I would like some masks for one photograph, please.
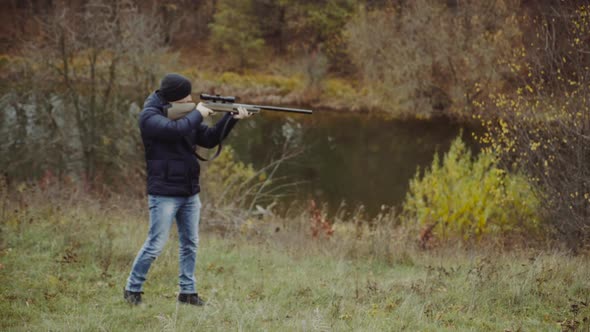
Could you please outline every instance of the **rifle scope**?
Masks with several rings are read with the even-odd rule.
[[[200,99],[203,100],[215,102],[228,103],[233,103],[236,101],[236,97],[232,96],[224,96],[218,95],[200,94]]]

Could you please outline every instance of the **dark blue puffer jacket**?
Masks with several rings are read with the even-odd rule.
[[[200,192],[199,178],[200,172],[200,167],[194,152],[194,146],[197,145],[208,148],[213,148],[228,134],[238,120],[232,118],[231,114],[228,113],[212,127],[202,124],[203,118],[196,109],[178,120],[171,120],[166,117],[166,111],[171,105],[161,98],[157,91],[147,97],[139,117],[139,125],[144,146],[147,171],[147,193],[153,195],[178,196],[189,196]],[[220,135],[227,121],[228,123],[223,138]]]

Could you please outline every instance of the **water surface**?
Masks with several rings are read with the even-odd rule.
[[[429,166],[436,151],[447,152],[451,141],[461,132],[461,126],[446,119],[426,120],[391,120],[365,114],[332,112],[319,110],[312,115],[295,115],[265,112],[239,123],[226,143],[235,148],[240,159],[257,167],[262,167],[279,154],[287,139],[295,146],[305,147],[304,152],[281,167],[277,176],[288,176],[291,181],[302,181],[285,201],[313,199],[327,205],[332,212],[345,202],[349,210],[363,205],[369,214],[374,214],[383,206],[400,206],[405,197],[410,179],[415,175],[417,168]],[[470,136],[470,131],[465,129],[464,136]]]

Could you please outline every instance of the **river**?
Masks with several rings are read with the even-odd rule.
[[[415,175],[418,167],[424,168],[430,165],[436,152],[443,153],[447,151],[451,142],[461,131],[462,126],[445,119],[423,120],[397,120],[360,113],[348,113],[324,111],[319,110],[312,115],[294,115],[283,113],[264,112],[238,124],[225,143],[234,147],[241,161],[252,164],[258,168],[268,164],[271,159],[278,156],[288,138],[292,147],[304,147],[303,153],[283,164],[275,176],[287,177],[289,181],[299,183],[282,202],[302,201],[312,199],[327,205],[328,211],[334,212],[344,201],[348,210],[353,210],[362,205],[369,216],[376,214],[382,206],[400,207],[408,189],[410,179]],[[462,135],[468,139],[472,132],[466,128]]]

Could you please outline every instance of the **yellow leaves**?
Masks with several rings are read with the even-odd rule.
[[[56,276],[50,275],[47,277],[47,281],[50,287],[56,287],[60,284],[60,280]]]
[[[233,196],[245,188],[241,185],[245,183],[251,183],[256,180],[263,181],[267,180],[267,176],[265,172],[257,173],[251,164],[247,164],[235,159],[235,154],[234,149],[230,146],[225,146],[221,153],[214,163],[210,163],[207,171],[211,174],[216,174],[214,183],[210,182],[206,179],[207,191],[214,196],[221,196],[222,194]]]
[[[521,65],[516,63],[512,63],[511,65],[510,63],[510,68],[512,73],[515,73],[520,71],[521,69]]]
[[[102,145],[107,146],[111,145],[111,140],[108,136],[104,135],[100,137],[102,138],[101,139]]]
[[[508,134],[509,132],[509,128],[507,123],[502,119],[500,119],[499,122],[499,124],[501,128],[501,132],[504,134]]]
[[[379,308],[377,304],[373,304],[371,310],[369,311],[369,315],[372,317],[376,317],[379,313]]]
[[[348,80],[332,78],[324,80],[323,85],[324,91],[326,95],[336,98],[353,98],[359,95],[359,91],[352,86]]]
[[[220,82],[218,83],[239,87],[262,87],[279,89],[279,91],[288,92],[302,88],[304,84],[304,77],[296,76],[287,77],[267,74],[239,74],[235,72],[223,72],[222,74],[217,76],[208,73],[204,73],[203,76],[208,75],[205,77],[214,76],[210,79]],[[337,89],[343,88],[343,84],[339,84]],[[331,85],[337,83],[332,82]]]
[[[21,217],[20,219],[18,215],[14,215],[16,216],[10,217],[8,218],[4,221],[5,225],[15,228],[21,223]]]
[[[255,222],[250,218],[248,218],[245,222],[244,221],[240,227],[240,232],[243,234],[245,234],[255,228]]]
[[[440,164],[436,157],[431,168],[426,170],[421,179],[418,172],[410,184],[410,190],[403,208],[405,213],[412,216],[408,220],[416,220],[426,225],[434,220],[440,220],[439,228],[443,227],[446,234],[452,233],[468,238],[472,236],[478,237],[490,232],[503,231],[513,228],[520,222],[526,222],[535,225],[538,219],[536,212],[538,203],[527,180],[523,177],[505,171],[496,166],[496,160],[489,147],[474,159],[463,143],[457,138]],[[501,125],[507,128],[509,124],[503,123]]]
[[[345,313],[339,316],[340,321],[341,320],[348,321],[352,320],[352,316],[348,313]]]
[[[28,189],[28,187],[27,183],[23,182],[21,182],[17,187],[16,189],[18,191],[16,192],[23,193]]]

